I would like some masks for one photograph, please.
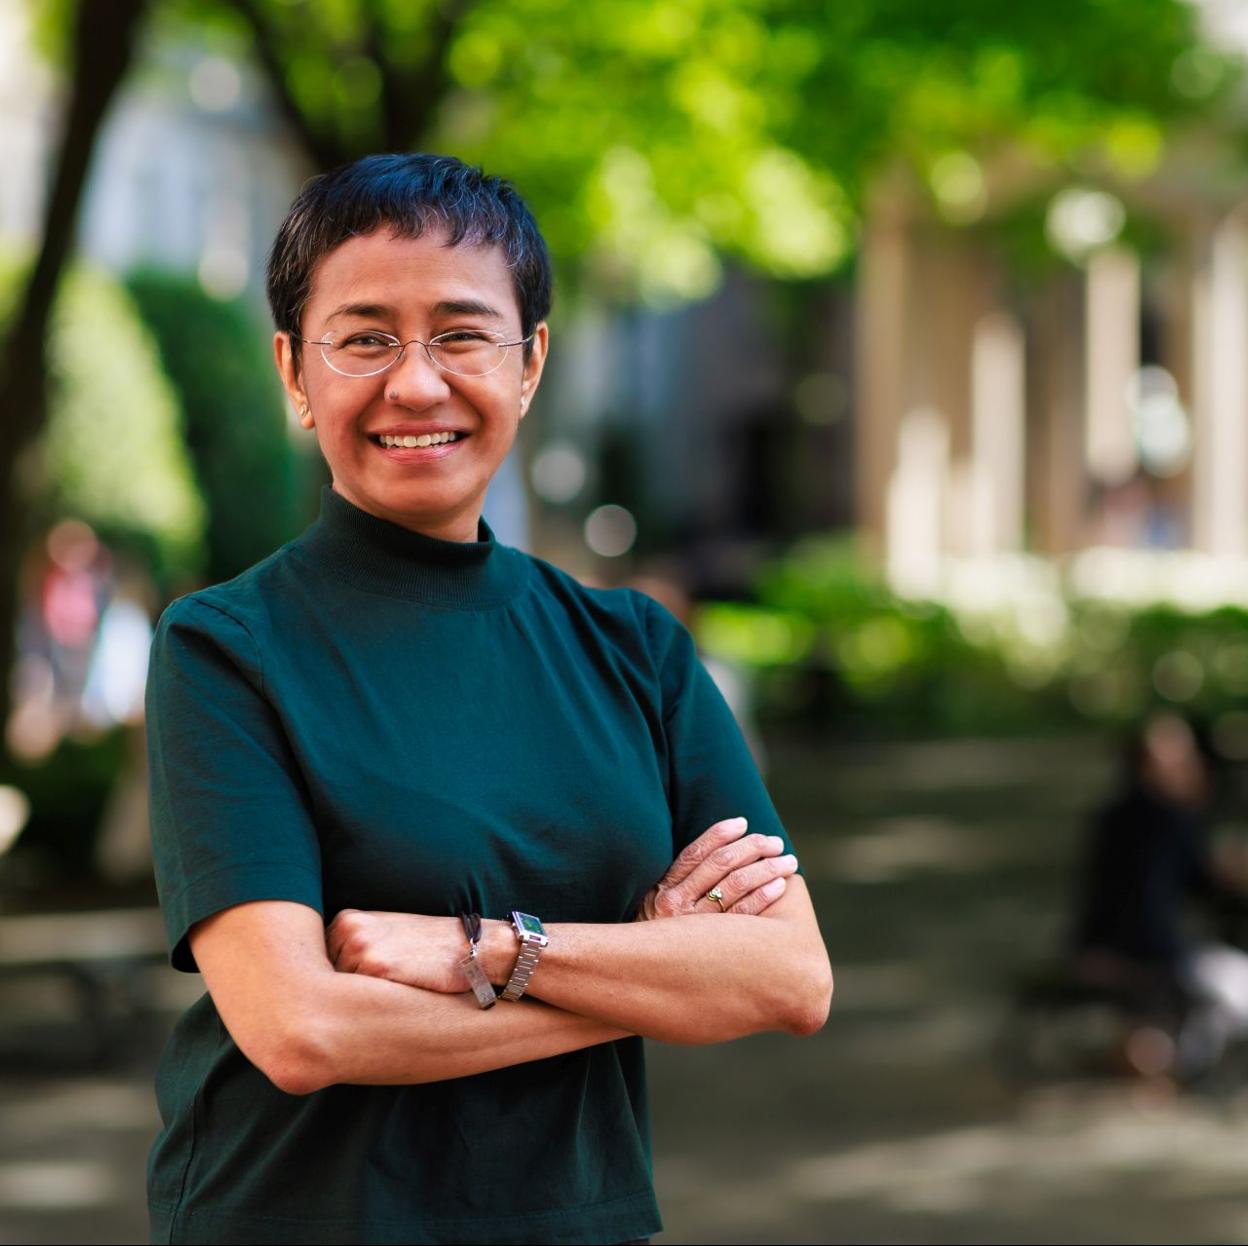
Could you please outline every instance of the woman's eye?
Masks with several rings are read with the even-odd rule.
[[[360,346],[364,347],[383,346],[390,347],[395,344],[393,340],[385,336],[374,333],[358,333],[349,336],[340,345],[345,346]]]
[[[438,335],[433,341],[438,344],[452,345],[486,343],[492,343],[495,339],[493,335],[485,331],[465,329],[452,331]]]

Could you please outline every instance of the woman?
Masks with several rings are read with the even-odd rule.
[[[508,185],[443,156],[375,156],[308,183],[280,229],[268,268],[277,365],[303,426],[314,431],[332,475],[315,525],[238,578],[174,601],[158,623],[148,693],[153,835],[174,966],[202,973],[208,990],[175,1028],[156,1081],[164,1125],[148,1166],[154,1240],[188,1242],[622,1242],[660,1229],[652,1188],[641,1037],[706,1044],[769,1028],[810,1034],[825,1020],[832,979],[803,880],[731,716],[695,657],[689,634],[655,603],[632,591],[589,590],[548,564],[497,544],[481,516],[482,500],[536,391],[548,349],[549,259],[529,212]],[[471,957],[467,933],[472,913],[486,915]]]

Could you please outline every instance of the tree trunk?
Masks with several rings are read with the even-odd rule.
[[[30,535],[25,522],[28,510],[18,470],[23,454],[32,445],[46,422],[48,381],[46,338],[60,278],[73,247],[75,223],[93,148],[103,118],[131,60],[146,0],[80,0],[73,17],[72,57],[67,71],[70,92],[63,134],[44,215],[44,227],[39,253],[30,271],[4,346],[0,372],[0,660],[4,666],[0,683],[0,723],[7,723],[10,706],[9,672],[12,668],[20,563]]]
[[[363,36],[363,47],[345,44],[338,50],[343,58],[363,52],[374,64],[381,79],[375,140],[360,148],[317,125],[300,106],[287,81],[289,42],[285,37],[281,20],[275,20],[274,7],[255,0],[226,0],[249,26],[253,40],[253,54],[272,91],[275,104],[313,168],[322,173],[372,152],[400,152],[412,150],[429,136],[436,114],[450,84],[447,57],[454,37],[475,0],[445,0],[431,9],[428,45],[420,62],[396,61],[388,52],[388,37],[375,2],[365,5],[370,17]]]

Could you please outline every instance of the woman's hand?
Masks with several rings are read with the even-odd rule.
[[[722,894],[722,911],[759,915],[784,894],[787,878],[797,870],[796,857],[784,854],[780,837],[746,833],[746,819],[738,818],[715,823],[682,851],[660,881],[645,896],[635,919],[641,921],[674,916],[721,912],[720,906],[705,894],[718,885]],[[343,909],[335,917],[325,932],[328,955],[337,972],[359,973],[442,993],[462,993],[471,989],[459,966],[468,948],[459,918]],[[487,932],[493,935],[495,926],[506,927],[507,923],[486,922]],[[514,961],[513,940],[507,940],[507,952]]]
[[[714,823],[682,851],[660,881],[646,895],[635,919],[640,921],[689,914],[728,911],[741,914],[759,914],[784,894],[787,877],[797,871],[796,857],[782,854],[785,846],[779,836],[746,835],[747,821],[741,817]],[[706,894],[717,885],[722,893],[722,908]]]
[[[459,918],[343,909],[335,917],[325,932],[329,958],[338,972],[357,973],[439,992],[455,994],[469,991],[469,985],[458,965],[469,947]]]

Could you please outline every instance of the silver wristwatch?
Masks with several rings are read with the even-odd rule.
[[[513,910],[509,916],[520,943],[520,952],[507,984],[498,997],[504,1000],[518,1001],[524,993],[538,962],[541,951],[549,944],[549,939],[540,920],[536,916]]]

